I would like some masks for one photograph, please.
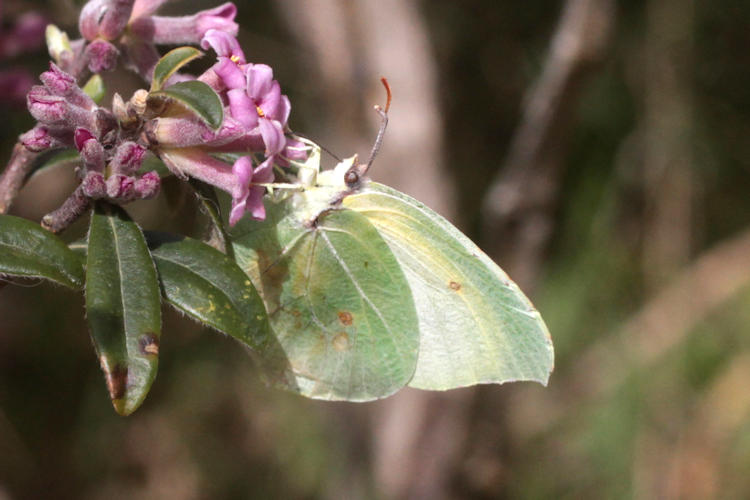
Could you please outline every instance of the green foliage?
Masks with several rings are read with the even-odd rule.
[[[89,232],[86,271],[86,310],[92,337],[115,410],[122,415],[128,415],[137,409],[144,399],[156,375],[161,331],[160,295],[156,272],[143,233],[121,208],[110,205],[98,204],[93,213]]]
[[[201,57],[203,53],[194,47],[184,46],[173,49],[162,57],[154,68],[151,89],[152,92],[159,91],[170,77],[182,67],[194,60]]]
[[[200,81],[195,80],[176,83],[167,88],[149,93],[149,99],[166,97],[178,102],[192,112],[214,130],[218,129],[222,125],[224,113],[223,106],[221,100],[214,90],[206,84]]]
[[[254,349],[262,349],[264,344],[269,338],[269,327],[263,302],[245,274],[231,258],[206,244],[194,239],[158,233],[148,233],[147,235],[165,299],[174,307],[201,322],[236,339]]]
[[[95,103],[99,104],[103,100],[106,95],[106,88],[103,81],[102,77],[98,74],[94,74],[86,83],[82,89],[87,95],[93,99]]]
[[[44,278],[73,289],[80,289],[84,283],[83,270],[79,258],[71,251],[61,239],[33,222],[22,218],[6,215],[0,215],[0,275]]]

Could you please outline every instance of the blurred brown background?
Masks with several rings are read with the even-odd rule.
[[[412,194],[453,221],[482,246],[528,293],[548,323],[556,348],[556,369],[547,388],[528,383],[429,393],[407,389],[387,400],[366,404],[322,403],[264,388],[246,354],[236,343],[172,313],[166,314],[159,375],[144,406],[128,419],[112,411],[82,316],[82,297],[47,284],[0,289],[0,498],[173,499],[239,498],[750,498],[750,196],[750,4],[743,0],[568,0],[562,1],[238,0],[241,41],[249,60],[271,64],[293,106],[290,126],[342,156],[369,151],[378,124],[371,106],[384,100],[378,77],[388,76],[394,92],[390,126],[372,177]],[[64,171],[30,181],[13,212],[36,220],[60,204],[71,188],[72,174]],[[5,31],[20,14],[34,8],[73,34],[79,5],[69,0],[48,3],[7,0],[1,6]],[[191,199],[175,209],[162,200],[131,207],[144,226],[190,230]],[[6,159],[17,135],[32,125],[23,108],[4,102],[0,151]],[[3,59],[2,70],[24,67],[36,76],[47,64],[44,52]],[[168,4],[165,12],[188,13],[216,4],[202,0]],[[125,74],[107,75],[109,87],[130,93],[138,81]],[[85,231],[77,225],[66,236],[73,240]]]

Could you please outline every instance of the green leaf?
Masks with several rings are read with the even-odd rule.
[[[66,245],[60,238],[31,221],[10,215],[0,215],[0,275],[7,275],[23,277],[35,277],[44,278],[73,289],[80,289],[84,281],[84,275],[80,260]]]
[[[177,71],[182,67],[192,61],[202,56],[203,52],[193,47],[186,46],[173,49],[163,56],[158,62],[154,69],[151,87],[152,92],[160,90],[166,81]]]
[[[409,385],[421,389],[446,389],[482,383],[499,383],[522,380],[534,380],[546,385],[553,366],[553,348],[548,331],[540,315],[521,291],[495,263],[464,235],[442,217],[421,203],[389,187],[370,182],[359,192],[343,199],[342,206],[360,213],[370,221],[388,244],[406,275],[416,305],[420,331],[420,349],[416,372]]]
[[[102,77],[98,74],[94,74],[87,82],[84,86],[82,90],[98,104],[103,100],[106,95],[106,88],[103,81]]]
[[[150,93],[149,98],[160,98],[167,97],[176,100],[194,113],[209,126],[216,131],[223,124],[223,108],[221,100],[214,90],[206,84],[200,81],[195,80],[191,81],[180,82],[155,92]]]
[[[148,233],[148,239],[159,275],[164,296],[171,305],[210,327],[231,336],[250,347],[259,350],[266,349],[265,343],[270,340],[268,320],[263,302],[247,276],[233,260],[205,243],[186,237],[178,237],[155,233]]]
[[[269,378],[278,385],[312,398],[335,400],[365,401],[387,396],[404,386],[412,377],[417,362],[418,326],[414,305],[406,279],[391,251],[364,216],[353,211],[325,211],[311,220],[303,216],[318,205],[317,196],[308,199],[307,193],[297,193],[276,203],[268,202],[265,222],[243,220],[233,232],[236,260],[248,274],[264,299],[273,331],[278,342],[276,351],[269,350],[259,353]]]
[[[122,415],[128,415],[137,409],[145,398],[156,375],[161,327],[160,292],[153,262],[141,230],[121,208],[99,202],[93,211],[88,239],[86,282],[86,309],[92,337],[115,410]]]

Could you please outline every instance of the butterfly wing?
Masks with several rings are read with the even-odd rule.
[[[361,214],[369,220],[387,243],[405,274],[412,292],[419,320],[420,338],[419,357],[415,374],[408,386],[423,389],[442,390],[482,383],[499,383],[523,380],[531,380],[546,384],[553,367],[553,347],[548,331],[540,315],[514,282],[479,248],[445,219],[418,201],[386,186],[371,182],[359,192],[344,198],[343,206]]]
[[[314,224],[298,215],[312,213],[304,205],[307,197],[293,196],[277,203],[268,200],[266,204],[268,213],[265,221],[242,221],[232,238],[237,260],[263,296],[274,336],[258,355],[271,382],[309,397],[332,400],[364,401],[387,396],[406,385],[413,375],[416,366],[419,337],[417,317],[409,286],[398,262],[381,236],[362,214],[346,210],[324,212]],[[305,194],[316,195],[312,190]]]

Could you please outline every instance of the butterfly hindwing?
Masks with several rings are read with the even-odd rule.
[[[310,213],[304,206],[305,198],[297,195],[275,202],[267,199],[268,216],[265,221],[243,221],[234,233],[233,241],[238,262],[264,297],[275,339],[269,343],[268,352],[259,352],[261,361],[273,382],[309,397],[322,399],[364,401],[387,396],[406,385],[412,377],[416,366],[419,336],[416,312],[406,277],[385,241],[363,215],[351,210],[331,210],[323,213],[313,221],[298,215]]]

